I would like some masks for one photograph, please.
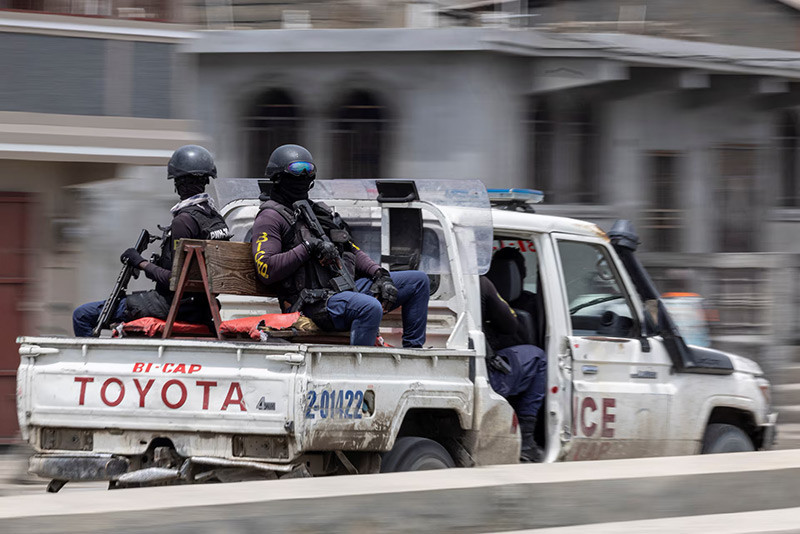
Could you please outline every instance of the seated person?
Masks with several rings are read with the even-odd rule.
[[[135,248],[129,248],[121,255],[121,261],[142,269],[147,277],[156,282],[156,289],[149,291],[135,292],[121,299],[111,316],[111,322],[129,321],[143,317],[167,318],[174,294],[169,288],[174,251],[181,239],[203,239],[228,240],[232,235],[205,189],[211,178],[216,178],[217,170],[212,156],[205,148],[195,145],[186,145],[176,150],[168,161],[167,178],[174,180],[174,187],[181,201],[171,208],[172,222],[162,241],[160,255],[154,264],[146,260]],[[211,311],[204,294],[186,294],[182,300],[177,317],[179,321],[212,325]],[[96,301],[81,305],[73,312],[73,326],[75,337],[91,337],[106,301]]]
[[[491,354],[487,354],[487,366],[490,384],[494,390],[508,400],[516,412],[520,427],[522,443],[520,458],[520,462],[538,462],[543,460],[544,451],[535,441],[534,437],[538,413],[543,403],[547,383],[546,356],[543,350],[530,344],[523,344],[519,334],[519,325],[516,313],[501,297],[492,283],[486,276],[480,276],[481,303],[483,328]]]
[[[544,316],[541,311],[544,307],[540,293],[534,293],[524,289],[524,281],[527,275],[525,260],[519,249],[512,247],[505,247],[496,251],[493,256],[490,270],[486,275],[495,286],[501,296],[513,309],[523,312],[522,316],[518,313],[519,322],[524,326],[525,332],[521,333],[521,338],[526,342],[540,347],[544,346],[544,333],[545,329]]]
[[[330,241],[319,239],[295,213],[294,202],[308,199],[309,190],[314,186],[316,170],[311,154],[300,145],[283,145],[274,150],[268,161],[265,176],[275,183],[268,200],[263,202],[254,222],[251,241],[257,276],[266,285],[275,287],[283,312],[299,310],[325,331],[350,331],[350,345],[375,346],[382,315],[398,307],[402,307],[403,347],[422,347],[425,342],[430,279],[422,271],[387,272],[353,243],[346,224],[339,215],[322,204],[309,202]],[[353,290],[337,291],[332,281],[337,267],[347,269],[356,286]]]

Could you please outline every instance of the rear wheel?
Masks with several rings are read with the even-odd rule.
[[[734,425],[717,423],[708,425],[704,436],[703,443],[702,454],[707,454],[754,451],[755,448],[751,440],[745,432]]]
[[[380,472],[384,473],[393,472],[415,471],[452,468],[456,465],[447,450],[438,443],[430,439],[418,437],[402,437],[396,441],[394,447],[388,452],[383,455]]]

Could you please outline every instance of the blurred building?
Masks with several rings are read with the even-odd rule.
[[[16,432],[15,373],[19,360],[15,338],[21,334],[71,335],[71,314],[75,305],[86,299],[98,300],[106,297],[120,268],[118,254],[133,243],[146,220],[169,223],[169,206],[176,200],[165,180],[164,166],[174,148],[198,140],[197,124],[187,119],[194,106],[183,88],[192,75],[177,52],[177,44],[193,35],[184,27],[140,21],[38,14],[25,11],[0,11],[0,219],[5,230],[0,238],[0,443]],[[70,2],[0,2],[0,7],[21,7],[22,3],[47,7]]]

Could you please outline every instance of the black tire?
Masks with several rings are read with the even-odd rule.
[[[755,448],[751,440],[745,432],[736,426],[728,424],[709,424],[706,430],[703,441],[702,454],[708,454],[755,451]]]
[[[418,437],[402,437],[397,440],[393,448],[382,456],[380,473],[428,470],[452,468],[456,465],[447,450],[438,443],[430,439]]]

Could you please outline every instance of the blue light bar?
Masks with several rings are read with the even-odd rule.
[[[487,189],[490,202],[523,202],[529,204],[535,204],[542,203],[544,198],[544,194],[541,190],[514,188],[495,189]]]

